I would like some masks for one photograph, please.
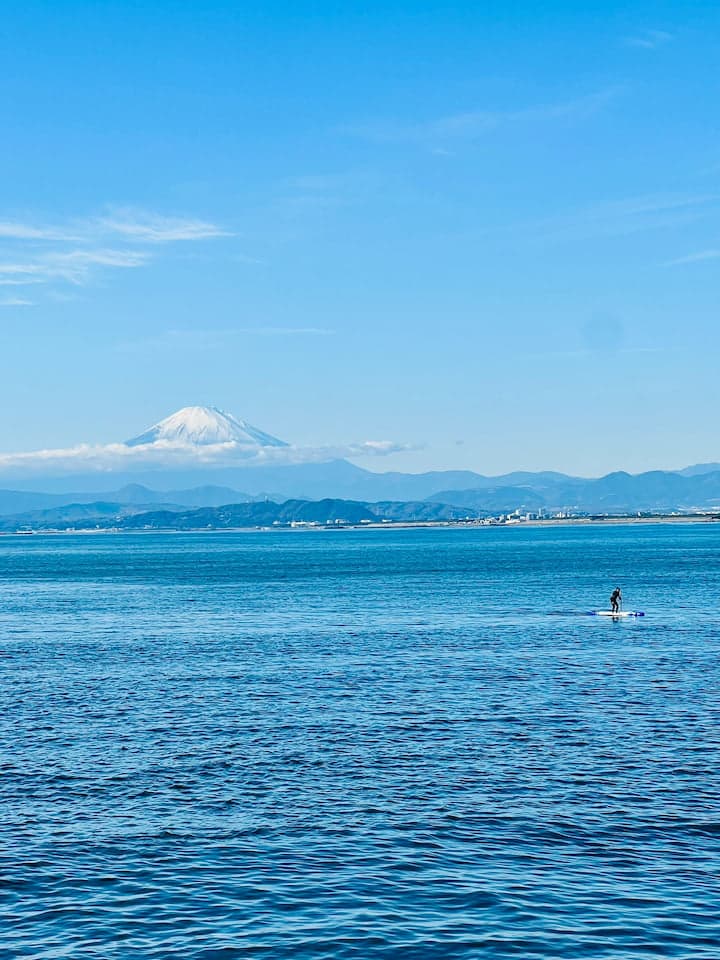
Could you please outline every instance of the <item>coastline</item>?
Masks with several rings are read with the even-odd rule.
[[[440,529],[445,530],[464,529],[521,529],[529,527],[606,526],[682,524],[710,524],[720,522],[720,514],[691,514],[644,517],[572,517],[507,521],[503,522],[463,521],[406,521],[348,524],[306,524],[240,527],[152,528],[138,529],[104,528],[46,529],[0,532],[0,537],[99,535],[174,534],[262,533],[307,533],[374,530]]]

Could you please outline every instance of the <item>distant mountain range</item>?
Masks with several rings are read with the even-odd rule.
[[[560,476],[536,475],[519,484],[485,485],[462,489],[444,489],[430,496],[432,500],[485,510],[504,510],[510,502],[520,509],[588,513],[621,514],[637,512],[661,512],[707,510],[720,510],[720,471],[694,473],[694,467],[681,473],[654,471],[633,475],[623,472],[615,472],[598,479],[584,479]]]
[[[100,501],[113,503],[119,506],[135,508],[134,512],[156,508],[161,505],[164,509],[181,510],[191,507],[212,506],[248,501],[254,498],[231,488],[207,485],[185,490],[157,491],[134,483],[115,490],[107,491],[97,490],[90,492],[45,493],[32,491],[0,490],[0,515],[15,515],[43,511],[60,510],[69,505],[93,504]]]
[[[380,519],[412,521],[426,521],[496,516],[517,511],[550,516],[556,513],[607,515],[709,511],[720,511],[720,471],[696,472],[693,468],[679,473],[656,471],[640,474],[614,473],[592,481],[553,473],[511,474],[496,478],[473,475],[474,487],[440,489],[421,499],[320,497],[253,496],[224,487],[206,486],[183,490],[159,492],[137,485],[125,486],[108,498],[95,493],[46,494],[0,490],[0,531],[82,528],[161,529],[185,529],[260,526],[297,521],[325,523],[342,519],[349,523]],[[416,475],[367,474],[364,483],[376,492],[389,489],[407,491],[441,487],[444,481],[458,476],[457,472]]]
[[[377,505],[406,504],[408,508],[392,507],[398,515],[427,519],[457,513],[479,516],[516,512],[624,514],[638,512],[683,512],[720,510],[720,463],[697,464],[678,471],[652,471],[636,475],[618,471],[597,479],[586,479],[555,472],[517,472],[491,477],[470,471],[436,471],[417,474],[369,471],[341,458],[318,462],[291,462],[297,449],[242,420],[212,407],[185,407],[118,447],[126,449],[136,468],[67,474],[50,478],[18,474],[12,489],[0,490],[0,512],[4,530],[26,526],[42,528],[96,519],[100,524],[114,518],[130,525],[133,516],[162,512],[184,522],[179,516],[193,510],[269,502],[276,504],[319,501]],[[272,465],[249,465],[244,461],[222,460],[227,452],[243,451],[255,464],[269,459]],[[162,459],[169,450],[174,454],[171,461]],[[377,509],[365,506],[375,516]]]
[[[468,471],[442,471],[420,474],[372,473],[342,460],[321,464],[307,464],[268,468],[247,468],[235,471],[233,476],[243,484],[242,490],[229,486],[207,484],[190,488],[160,491],[135,483],[111,491],[99,490],[56,492],[0,490],[0,515],[21,524],[61,522],[71,504],[78,519],[78,507],[102,502],[123,516],[159,510],[175,513],[189,510],[269,500],[278,503],[291,499],[309,501],[328,499],[367,503],[423,501],[462,509],[480,516],[518,511],[619,514],[653,512],[720,510],[720,470],[691,467],[679,472],[654,471],[633,475],[619,471],[597,479],[584,479],[557,473],[514,473],[492,478]]]
[[[290,500],[280,503],[267,500],[191,510],[165,508],[150,510],[136,506],[102,501],[86,504],[75,504],[0,518],[0,531],[11,532],[27,530],[110,529],[133,530],[156,529],[190,530],[257,527],[297,522],[312,523],[344,523],[353,524],[383,520],[402,521],[435,521],[474,518],[482,515],[473,509],[429,502],[390,502],[368,503],[338,499],[323,499],[318,501]]]

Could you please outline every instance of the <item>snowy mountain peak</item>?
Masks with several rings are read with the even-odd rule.
[[[156,424],[143,433],[127,441],[125,445],[132,447],[164,441],[197,446],[201,446],[234,442],[247,446],[261,446],[284,447],[286,443],[215,407],[190,406],[181,409]]]

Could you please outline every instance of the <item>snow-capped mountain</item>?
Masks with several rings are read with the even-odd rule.
[[[190,406],[181,409],[157,423],[141,434],[126,441],[125,445],[131,447],[153,444],[161,441],[194,446],[203,446],[230,443],[256,447],[284,447],[289,444],[256,428],[250,424],[214,407]]]

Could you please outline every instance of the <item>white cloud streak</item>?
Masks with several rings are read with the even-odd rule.
[[[33,225],[16,221],[0,221],[0,239],[30,240],[37,241],[76,241],[81,239],[82,234],[71,233],[65,230],[49,226],[38,227]]]
[[[31,306],[35,305],[35,302],[25,298],[8,298],[0,299],[0,307],[18,307]]]
[[[144,210],[118,209],[103,216],[71,220],[66,225],[41,224],[16,220],[0,220],[0,285],[9,286],[68,283],[79,285],[89,283],[97,270],[134,268],[144,266],[157,256],[157,248],[162,245],[201,241],[230,236],[229,232],[210,222],[193,218],[166,216]]]
[[[625,45],[645,49],[653,50],[670,42],[673,38],[673,34],[660,30],[654,30],[650,29],[644,31],[638,35],[626,37],[623,41]]]
[[[131,238],[134,242],[145,242],[153,244],[210,239],[231,236],[229,232],[212,223],[200,220],[175,217],[166,217],[141,211],[127,210],[120,210],[113,216],[101,218],[95,222],[99,227],[107,232]]]
[[[15,220],[0,221],[0,238],[24,241],[58,241],[79,242],[111,236],[117,236],[151,244],[208,239],[231,236],[230,232],[210,222],[192,218],[166,216],[147,211],[131,208],[119,208],[106,215],[70,221],[66,226],[41,225]]]
[[[341,128],[343,133],[380,143],[410,143],[435,145],[439,142],[475,139],[499,128],[532,121],[552,121],[589,115],[603,106],[618,93],[618,88],[614,87],[566,101],[508,110],[471,110],[448,115],[431,120],[409,123],[393,119],[371,121],[365,124],[348,125]]]
[[[712,193],[699,194],[667,193],[632,197],[593,206],[564,217],[553,218],[524,225],[525,234],[544,240],[553,239],[562,240],[593,236],[621,236],[649,230],[674,227],[699,220],[716,211],[720,205],[720,194]]]
[[[0,274],[4,275],[8,281],[18,284],[25,282],[46,283],[58,280],[80,285],[87,282],[94,267],[130,268],[145,265],[149,256],[144,252],[116,249],[74,249],[69,251],[45,253],[24,262],[0,262]]]
[[[709,249],[676,258],[666,262],[665,266],[674,266],[712,260],[720,258],[720,249]]]
[[[132,447],[119,443],[100,445],[81,444],[68,448],[47,449],[23,453],[0,454],[0,473],[9,474],[28,473],[49,475],[74,472],[79,470],[102,473],[138,468],[149,469],[173,467],[236,466],[276,466],[315,462],[323,462],[344,457],[386,456],[393,453],[417,449],[411,445],[388,440],[380,441],[370,440],[339,445],[314,447],[261,447],[233,442],[199,446],[166,441]]]
[[[232,346],[233,342],[244,337],[277,338],[292,337],[323,337],[334,336],[336,331],[330,328],[316,327],[257,326],[210,330],[167,330],[157,335],[118,343],[115,348],[122,352],[140,352],[150,350],[193,350],[210,350]]]
[[[274,336],[331,336],[335,334],[335,330],[329,328],[309,327],[260,327],[238,328],[234,333],[245,335]]]

